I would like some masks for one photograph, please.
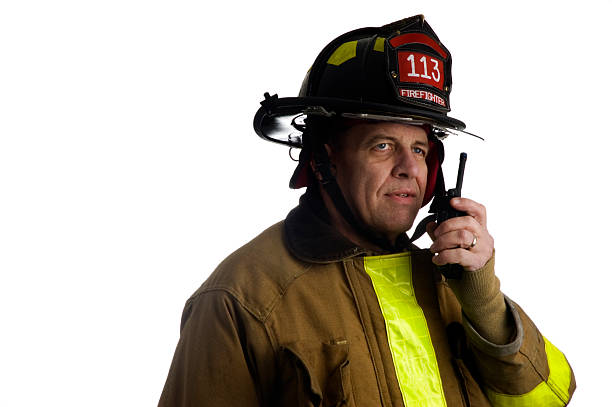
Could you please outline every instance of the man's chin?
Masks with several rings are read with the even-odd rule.
[[[384,223],[380,229],[382,231],[386,234],[393,234],[397,235],[405,233],[411,229],[414,223],[415,216],[398,216]],[[403,220],[397,220],[401,218]]]

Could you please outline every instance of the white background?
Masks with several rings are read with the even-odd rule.
[[[178,338],[180,315],[184,302],[226,255],[284,217],[301,194],[286,187],[293,167],[286,148],[259,140],[252,129],[252,117],[265,91],[285,96],[295,96],[305,73],[322,47],[338,35],[355,28],[380,25],[422,12],[453,55],[452,116],[467,122],[468,128],[488,139],[484,144],[462,137],[449,142],[447,179],[451,185],[459,149],[469,151],[463,194],[487,204],[490,230],[496,240],[497,270],[504,291],[524,307],[545,335],[566,354],[575,370],[578,386],[572,406],[604,405],[609,394],[610,344],[610,160],[610,51],[612,7],[610,1],[550,2],[342,1],[211,3],[200,1],[3,1],[0,13],[0,406],[149,406],[157,403]]]

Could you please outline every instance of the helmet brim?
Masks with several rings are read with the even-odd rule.
[[[269,141],[286,145],[291,147],[302,148],[301,126],[295,124],[295,117],[301,115],[317,115],[327,117],[342,117],[362,119],[395,121],[415,125],[428,124],[444,130],[463,132],[466,126],[462,121],[450,117],[445,114],[417,108],[365,102],[343,99],[320,97],[292,97],[280,98],[266,95],[266,99],[261,102],[261,106],[255,114],[253,124],[255,132],[262,138]]]

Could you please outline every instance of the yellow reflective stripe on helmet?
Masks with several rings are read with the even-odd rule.
[[[377,37],[379,38],[376,38],[375,44],[373,48],[374,51],[384,52],[385,40],[385,38],[381,37]]]
[[[405,406],[433,407],[446,406],[440,374],[433,346],[424,314],[416,299],[412,279],[411,259],[409,253],[391,255],[364,257],[364,266],[372,281],[381,309],[385,322],[386,330],[396,372]]]
[[[569,389],[571,381],[571,369],[564,355],[554,345],[544,338],[545,344],[545,350],[547,357],[549,368],[549,376],[547,381],[541,383],[528,393],[520,395],[507,395],[494,392],[490,389],[486,389],[487,396],[494,407],[514,407],[537,406],[548,406],[552,407],[561,406],[566,406],[569,401]]]
[[[350,59],[356,57],[357,41],[351,41],[342,44],[337,48],[329,58],[327,62],[329,64],[338,66]]]

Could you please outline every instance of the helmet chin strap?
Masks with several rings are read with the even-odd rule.
[[[412,243],[418,239],[426,232],[426,228],[427,224],[435,220],[436,217],[435,214],[431,214],[433,215],[429,215],[423,219],[419,223],[415,229],[413,236],[409,239],[410,243]]]
[[[317,143],[313,150],[314,172],[320,177],[319,181],[332,201],[335,207],[347,223],[359,234],[375,245],[383,249],[390,250],[394,250],[394,242],[390,242],[386,239],[376,234],[359,221],[349,206],[331,170],[331,161],[323,143]]]

